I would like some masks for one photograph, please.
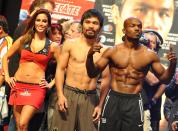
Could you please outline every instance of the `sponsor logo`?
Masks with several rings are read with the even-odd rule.
[[[101,118],[101,123],[106,123],[106,118]]]
[[[25,89],[25,91],[20,93],[21,96],[31,96],[31,93],[29,93],[28,89]]]
[[[143,127],[143,124],[139,124],[138,127]]]

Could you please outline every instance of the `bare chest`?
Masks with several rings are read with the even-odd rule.
[[[119,52],[118,52],[114,55],[113,56],[111,59],[112,59],[112,63],[111,65],[120,69],[121,67],[121,69],[125,69],[127,68],[136,70],[141,71],[145,70],[145,68],[147,68],[150,64],[150,60],[144,51],[121,51]]]
[[[70,51],[70,61],[80,64],[85,64],[86,62],[88,52],[90,48],[86,47],[78,47],[80,48],[75,48]],[[93,56],[94,60],[95,63],[98,59],[100,55],[99,53],[95,53]]]
[[[76,49],[72,49],[70,52],[70,61],[72,61],[78,63],[85,63],[87,56],[88,50],[90,49],[78,48],[74,48]]]

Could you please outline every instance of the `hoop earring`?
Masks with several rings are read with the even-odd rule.
[[[34,33],[35,31],[35,27],[33,25],[32,29]]]
[[[49,26],[46,31],[47,35],[50,31],[51,29]]]

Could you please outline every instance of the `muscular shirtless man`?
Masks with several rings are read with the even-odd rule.
[[[98,120],[101,114],[101,110],[104,99],[108,91],[109,79],[110,79],[109,74],[109,68],[103,72],[103,79],[101,85],[101,93],[100,100],[99,104],[96,92],[96,85],[97,77],[91,78],[87,75],[86,67],[85,65],[88,52],[92,45],[97,42],[97,36],[103,24],[103,18],[98,11],[94,9],[90,9],[83,14],[81,21],[83,31],[82,36],[73,39],[65,40],[67,41],[63,44],[62,51],[59,64],[57,62],[56,79],[56,83],[58,98],[58,104],[60,112],[59,119],[58,123],[56,125],[59,131],[73,131],[77,130],[82,131],[97,131],[97,125],[94,121]],[[94,56],[94,62],[101,56],[101,53],[96,53]],[[66,73],[66,80],[64,77],[64,73]],[[103,52],[103,50],[100,51]]]
[[[111,90],[106,98],[105,103],[103,109],[100,127],[100,131],[143,131],[143,112],[142,99],[140,96],[140,92],[142,88],[142,83],[146,75],[151,67],[154,73],[160,81],[165,83],[169,81],[172,77],[174,73],[176,65],[176,58],[175,54],[171,50],[168,54],[168,60],[170,61],[170,65],[167,70],[161,65],[159,58],[156,53],[150,50],[144,46],[139,43],[139,39],[142,32],[142,24],[140,20],[132,17],[125,20],[124,27],[123,31],[125,35],[125,41],[122,43],[106,50],[100,58],[94,65],[93,60],[93,55],[101,49],[101,47],[97,42],[92,46],[88,53],[86,65],[88,74],[91,78],[94,77],[108,65],[110,69],[111,75]]]

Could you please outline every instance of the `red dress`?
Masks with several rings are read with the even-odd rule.
[[[32,83],[26,82],[18,81],[17,80],[16,85],[11,91],[9,100],[9,104],[12,105],[29,105],[33,106],[38,109],[40,108],[44,101],[45,96],[46,94],[46,90],[45,88],[41,88],[38,83]],[[36,53],[33,53],[30,48],[30,44],[25,44],[23,49],[21,50],[21,54],[20,63],[25,62],[33,62],[40,66],[45,72],[46,68],[46,67],[51,57],[51,53],[49,51],[48,52],[50,43],[49,39],[47,39],[45,45],[45,46],[43,49]]]

